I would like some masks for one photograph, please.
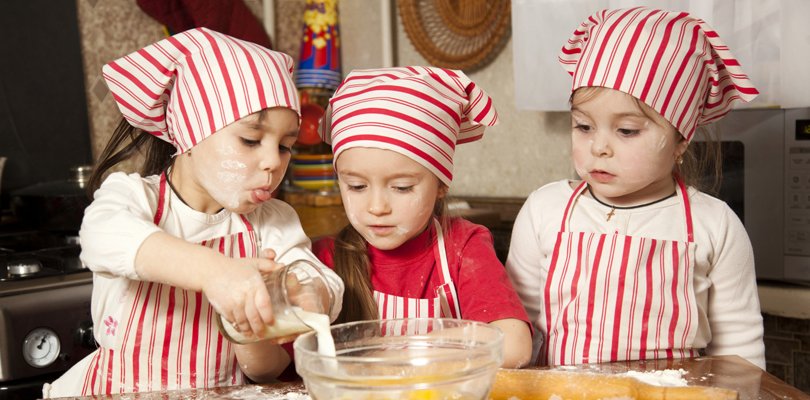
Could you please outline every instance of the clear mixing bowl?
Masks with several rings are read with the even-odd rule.
[[[354,322],[331,326],[330,330],[335,342],[336,356],[319,355],[316,333],[310,332],[299,336],[294,343],[296,370],[303,379],[309,395],[316,400],[336,399],[369,400],[479,400],[487,397],[503,357],[502,351],[503,333],[496,327],[475,321],[444,319],[394,319]]]

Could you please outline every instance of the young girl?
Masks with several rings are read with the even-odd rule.
[[[105,179],[85,213],[80,233],[83,263],[94,272],[94,288],[91,307],[98,349],[44,389],[44,397],[105,394],[225,386],[273,379],[290,364],[290,356],[278,345],[267,341],[235,346],[218,333],[215,310],[245,334],[258,334],[274,320],[262,274],[297,259],[317,260],[292,208],[270,196],[282,179],[298,134],[299,106],[291,74],[293,62],[289,56],[200,27],[172,36],[104,66],[103,75],[124,118],[98,163],[93,182],[97,187],[102,175],[117,163],[145,149],[146,162],[141,175],[116,172]],[[333,272],[323,266],[334,294],[340,299],[343,284]],[[336,316],[340,303],[332,308]]]
[[[689,357],[701,354],[737,354],[764,368],[763,326],[757,296],[752,249],[742,223],[725,203],[701,192],[689,185],[688,145],[697,127],[718,119],[729,111],[734,100],[750,101],[758,93],[722,42],[706,23],[686,13],[639,8],[600,11],[584,21],[560,52],[560,63],[574,77],[571,103],[573,163],[582,181],[561,181],[546,185],[530,195],[515,221],[507,268],[538,332],[535,350],[538,364],[556,365],[640,359]]]
[[[495,254],[490,231],[463,219],[444,217],[445,200],[451,180],[455,145],[481,139],[485,126],[495,125],[498,118],[490,98],[461,72],[427,67],[409,67],[353,71],[347,76],[330,101],[322,126],[323,139],[332,144],[343,204],[350,222],[335,239],[328,238],[315,244],[315,253],[328,265],[332,266],[346,284],[346,295],[338,321],[416,317],[436,317],[472,319],[496,325],[505,333],[504,366],[523,366],[530,358],[531,338],[527,315]]]

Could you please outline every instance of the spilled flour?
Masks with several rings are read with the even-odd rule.
[[[199,398],[201,399],[210,400],[217,399],[252,400],[311,400],[310,396],[303,392],[292,390],[267,389],[256,385],[245,386],[229,392],[221,394],[209,394]]]
[[[682,377],[688,372],[682,369],[675,370],[673,369],[668,369],[664,370],[659,370],[642,372],[634,371],[629,371],[623,375],[634,378],[644,383],[655,386],[687,386],[687,381]]]

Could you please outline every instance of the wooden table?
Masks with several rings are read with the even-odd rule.
[[[583,371],[591,373],[620,374],[630,371],[649,371],[669,369],[682,369],[687,372],[684,376],[689,385],[721,387],[736,390],[740,400],[767,399],[787,399],[810,400],[810,396],[789,385],[738,356],[713,356],[681,360],[662,360],[638,361],[603,364],[591,364],[572,367],[557,367],[550,370],[575,371]],[[83,400],[102,399],[174,400],[185,399],[284,399],[284,394],[289,393],[289,399],[300,399],[305,392],[304,384],[298,382],[279,384],[253,385],[203,390],[168,391],[106,396],[94,396],[78,398]]]

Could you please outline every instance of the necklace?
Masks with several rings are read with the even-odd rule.
[[[638,205],[630,206],[618,206],[606,203],[602,201],[597,197],[593,193],[590,185],[588,185],[587,189],[592,198],[600,204],[607,207],[612,208],[606,215],[608,222],[615,214],[615,210],[624,210],[635,209],[652,205],[663,201],[667,199],[675,196],[677,192],[675,191],[668,195],[662,198],[646,203]]]
[[[171,172],[170,168],[165,171],[166,176],[166,180],[168,184],[171,189],[180,200],[182,202],[187,205],[189,204],[182,198],[182,197],[172,183],[170,178]],[[592,192],[591,195],[593,196]]]

